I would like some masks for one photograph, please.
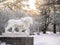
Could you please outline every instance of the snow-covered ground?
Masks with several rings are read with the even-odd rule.
[[[60,34],[59,33],[55,34],[51,34],[53,33],[49,34],[45,34],[35,35],[34,38],[34,45],[60,45]]]
[[[3,33],[3,35],[0,35],[0,37],[33,37],[34,42],[33,40],[34,43],[32,44],[37,45],[60,45],[60,33],[58,31],[55,35],[53,32],[48,32],[45,34],[44,35],[41,31],[39,36],[38,34],[37,36],[37,33],[34,34],[36,35],[28,35],[24,33],[8,33],[10,34],[6,33]]]

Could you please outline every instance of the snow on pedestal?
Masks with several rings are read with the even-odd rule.
[[[1,34],[3,35],[0,35],[0,37],[29,37],[31,35],[27,34],[30,32],[26,33],[28,32],[18,32],[14,31],[12,32],[5,32]]]

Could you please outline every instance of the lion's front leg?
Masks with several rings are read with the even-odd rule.
[[[29,35],[30,35],[30,29],[26,29],[25,33]]]

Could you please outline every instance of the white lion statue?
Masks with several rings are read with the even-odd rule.
[[[33,24],[33,20],[32,17],[25,17],[18,20],[16,19],[12,19],[8,20],[8,22],[6,23],[8,23],[6,27],[5,28],[5,32],[9,31],[7,30],[11,28],[12,28],[12,31],[13,33],[16,27],[19,29],[19,33],[20,32],[24,31],[29,34],[30,32],[29,28],[31,24],[32,25]]]

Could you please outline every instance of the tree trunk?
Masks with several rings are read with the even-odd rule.
[[[47,26],[47,24],[45,24],[45,26],[43,30],[43,34],[46,34]]]
[[[53,32],[56,33],[56,24],[54,24],[53,27]]]

